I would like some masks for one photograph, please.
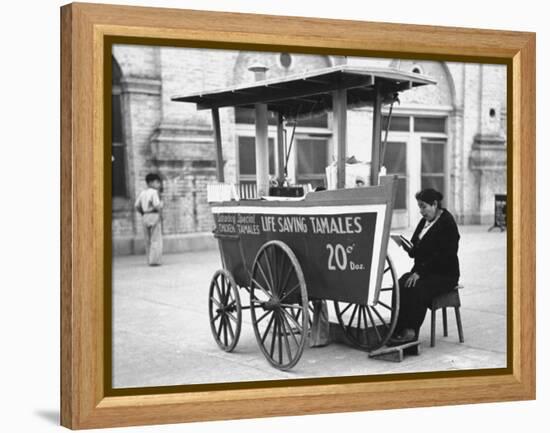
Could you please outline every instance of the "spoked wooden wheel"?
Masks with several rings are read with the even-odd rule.
[[[282,370],[287,370],[293,367],[299,360],[303,352],[307,338],[309,318],[307,291],[304,276],[298,261],[291,249],[283,242],[275,240],[265,243],[257,254],[252,267],[250,290],[250,299],[252,323],[259,346],[268,361],[275,367]]]
[[[399,302],[399,288],[396,270],[389,256],[386,259],[379,300],[374,306],[335,301],[334,305],[338,321],[343,330],[346,337],[352,345],[362,350],[371,351],[381,347],[387,343],[393,332],[398,318]]]
[[[242,317],[240,299],[237,286],[233,278],[229,272],[223,269],[216,271],[212,279],[209,291],[209,314],[211,330],[215,340],[219,347],[225,351],[230,352],[236,347],[240,336]]]

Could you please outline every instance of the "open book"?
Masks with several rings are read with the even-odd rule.
[[[403,235],[399,234],[395,234],[393,233],[389,235],[391,236],[391,237],[397,244],[398,245],[402,247],[408,252],[413,248],[413,244],[406,238]]]

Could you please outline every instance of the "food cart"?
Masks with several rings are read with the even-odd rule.
[[[422,75],[385,68],[370,68],[342,65],[275,79],[266,80],[261,66],[252,67],[258,80],[250,84],[206,92],[174,97],[174,101],[195,103],[198,110],[211,110],[217,156],[218,191],[230,192],[210,203],[215,225],[214,235],[218,240],[223,268],[215,272],[209,287],[208,302],[210,325],[214,339],[224,351],[233,351],[240,337],[243,310],[249,309],[257,342],[266,359],[276,368],[288,370],[297,364],[305,348],[311,326],[312,302],[332,300],[337,321],[348,341],[357,348],[370,352],[383,346],[391,336],[397,320],[399,307],[399,290],[396,269],[387,253],[397,182],[392,176],[379,176],[385,144],[382,138],[382,108],[398,100],[399,92],[435,82]],[[286,184],[285,123],[324,112],[332,112],[336,161],[336,189],[296,194],[296,189]],[[241,199],[238,190],[224,182],[222,143],[219,110],[223,107],[242,107],[255,109],[256,137],[257,198]],[[347,113],[349,108],[372,106],[371,169],[369,186],[345,189]],[[277,185],[269,188],[267,138],[267,111],[277,114]],[[243,290],[249,299],[246,304],[241,300]]]

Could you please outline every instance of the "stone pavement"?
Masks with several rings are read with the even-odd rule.
[[[208,317],[207,300],[210,280],[215,270],[221,267],[218,250],[166,255],[162,267],[148,267],[141,256],[115,257],[113,263],[113,387],[117,388],[304,378],[489,368],[506,367],[506,232],[493,231],[489,233],[486,226],[460,226],[461,238],[459,255],[464,289],[460,291],[465,343],[459,344],[454,312],[448,309],[449,337],[443,338],[440,310],[437,316],[436,346],[430,349],[430,317],[429,310],[421,332],[421,355],[407,357],[400,363],[369,359],[365,353],[342,344],[333,343],[323,348],[306,348],[298,364],[290,372],[282,372],[270,366],[257,345],[248,311],[243,311],[243,322],[240,340],[234,352],[226,353],[219,349],[211,334]],[[410,269],[411,261],[405,253],[390,241],[389,252],[400,274]]]

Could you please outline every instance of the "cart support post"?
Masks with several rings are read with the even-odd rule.
[[[212,119],[213,123],[214,137],[216,148],[216,160],[217,178],[218,182],[223,183],[224,181],[223,153],[222,147],[221,134],[221,129],[219,113],[219,108],[212,108]]]
[[[373,118],[372,141],[371,166],[371,185],[373,186],[378,185],[380,167],[381,163],[380,158],[381,128],[381,118],[382,96],[379,82],[375,82],[375,95],[373,105]]]
[[[255,104],[256,122],[256,134],[255,138],[256,156],[256,174],[257,192],[258,196],[263,196],[268,194],[269,178],[269,160],[268,137],[268,116],[266,104]]]
[[[345,169],[346,156],[347,114],[347,89],[340,89],[333,92],[333,101],[334,123],[336,140],[337,183],[337,189],[345,188],[345,180],[346,176]]]
[[[281,113],[278,113],[277,128],[277,181],[279,186],[282,186],[285,179],[285,159],[284,139],[283,116]]]
[[[269,159],[268,136],[268,112],[266,103],[255,103],[255,135],[256,165],[256,176],[257,194],[259,197],[268,195],[269,187]],[[254,72],[256,81],[260,81],[265,80],[266,72],[268,68],[262,65],[254,65],[248,68],[250,71]]]

